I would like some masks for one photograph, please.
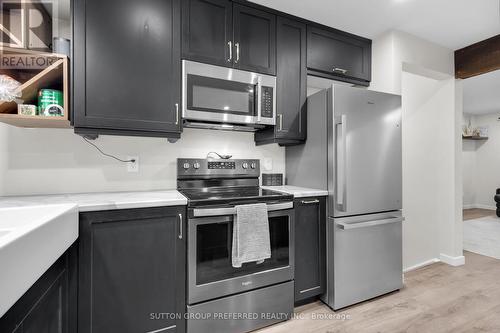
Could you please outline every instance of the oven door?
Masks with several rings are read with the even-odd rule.
[[[293,209],[268,211],[271,248],[271,257],[260,264],[252,263],[243,264],[241,268],[233,268],[231,259],[232,249],[233,215],[198,217],[189,219],[188,228],[188,303],[192,304],[270,285],[293,279],[294,255],[294,218]]]
[[[182,92],[183,118],[192,121],[253,125],[274,125],[274,112],[268,112],[275,109],[271,102],[276,99],[269,95],[275,91],[275,77],[228,68],[183,60],[183,87]]]

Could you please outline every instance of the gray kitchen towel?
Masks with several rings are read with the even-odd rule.
[[[270,241],[269,226],[267,210],[267,205],[263,203],[256,204],[240,205],[236,206],[236,214],[234,219],[233,228],[232,261],[232,266],[236,268],[241,267],[243,263],[254,262],[260,263],[271,257]]]

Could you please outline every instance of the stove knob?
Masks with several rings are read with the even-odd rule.
[[[251,163],[251,168],[254,169],[256,168],[256,163],[254,162]]]
[[[200,167],[200,163],[196,162],[193,164],[194,169],[199,169]]]
[[[183,164],[183,168],[186,170],[189,169],[190,165],[190,164],[186,162],[186,163]]]
[[[248,169],[248,165],[249,166],[247,162],[244,162],[242,165],[243,169]]]

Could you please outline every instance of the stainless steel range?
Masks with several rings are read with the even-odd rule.
[[[178,159],[177,188],[188,198],[187,253],[187,298],[188,308],[187,332],[198,332],[245,332],[288,319],[293,311],[294,230],[293,196],[259,188],[260,160],[230,160]],[[236,205],[266,202],[268,213],[271,257],[260,263],[253,262],[244,264],[239,268],[233,267],[231,261],[233,224]]]

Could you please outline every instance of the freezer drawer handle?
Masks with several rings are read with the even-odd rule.
[[[383,225],[387,224],[403,222],[406,219],[403,217],[396,217],[394,218],[386,219],[371,221],[357,223],[353,223],[337,222],[335,223],[343,230],[349,230],[375,226]]]
[[[209,208],[205,209],[201,208],[197,209],[193,209],[193,216],[196,217],[217,216],[226,215],[236,215],[236,210],[235,206],[230,208]],[[285,202],[283,203],[271,204],[267,205],[267,211],[273,211],[289,209],[293,208],[293,202]]]

